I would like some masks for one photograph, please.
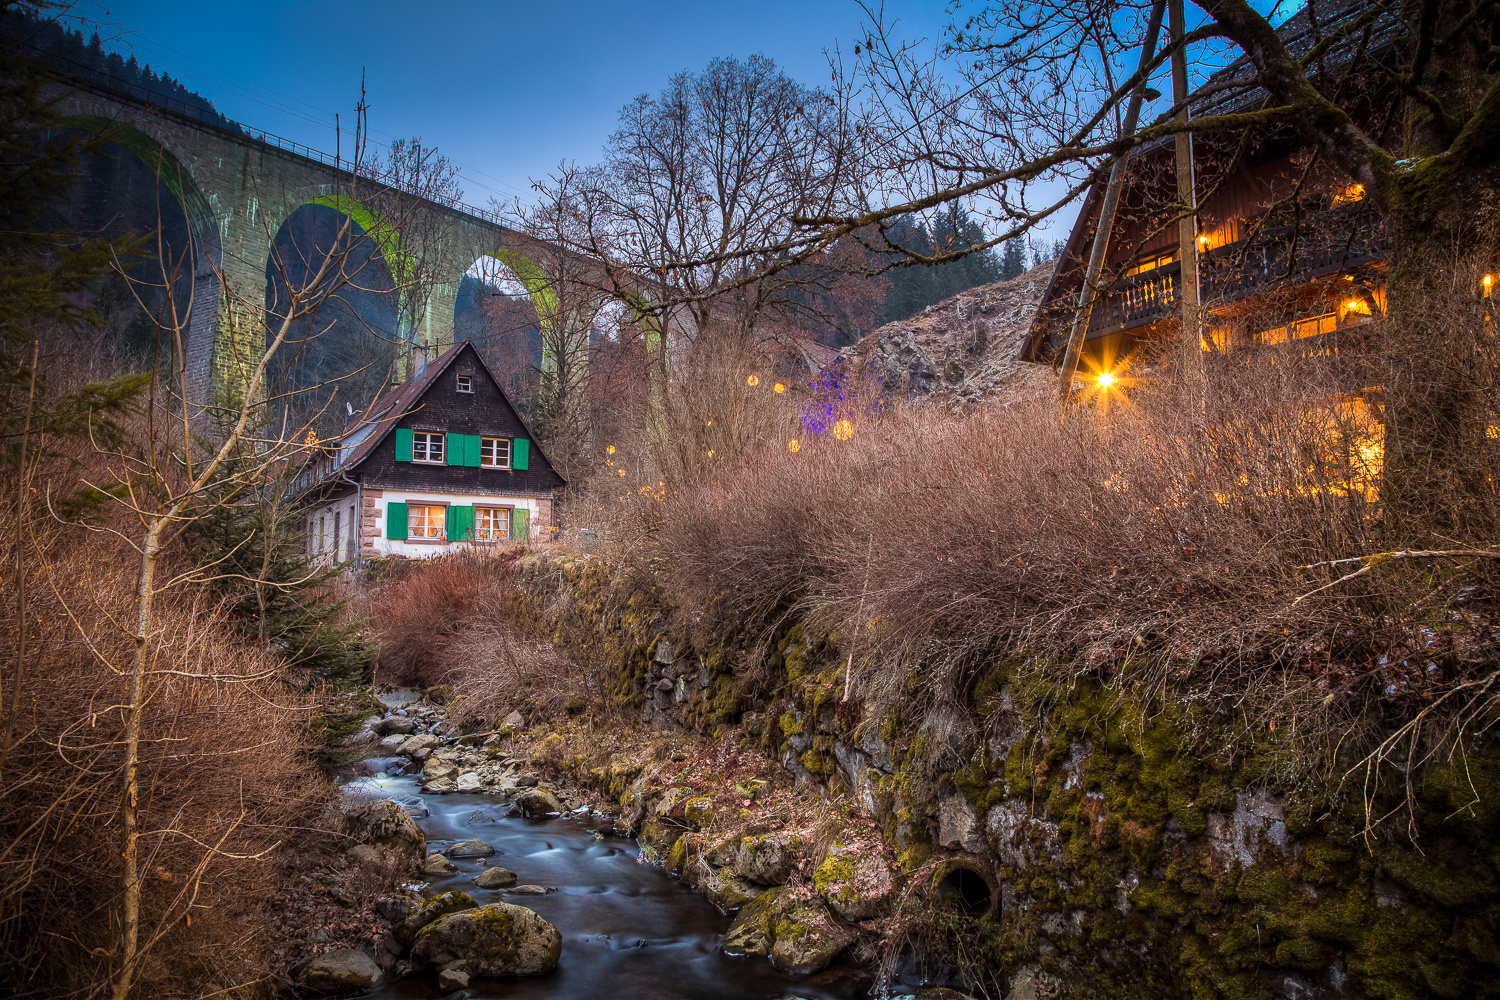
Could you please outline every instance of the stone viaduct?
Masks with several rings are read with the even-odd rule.
[[[156,171],[184,208],[194,244],[194,302],[185,344],[188,398],[204,400],[213,389],[237,386],[264,349],[266,272],[273,244],[284,222],[302,205],[324,205],[350,216],[375,242],[402,296],[418,295],[422,301],[403,301],[401,336],[434,355],[453,342],[456,299],[465,271],[485,254],[503,261],[528,289],[543,327],[544,371],[557,371],[557,343],[566,348],[581,336],[582,350],[562,350],[563,358],[586,357],[588,330],[603,300],[598,294],[576,295],[572,306],[559,302],[558,283],[548,276],[560,271],[559,255],[551,248],[505,225],[497,215],[467,206],[406,197],[404,220],[419,216],[424,229],[424,279],[414,291],[404,280],[412,266],[400,223],[391,224],[369,200],[377,194],[403,196],[351,172],[353,163],[146,93],[129,93],[85,79],[75,81],[56,107],[62,126],[98,133],[109,128],[110,137]]]

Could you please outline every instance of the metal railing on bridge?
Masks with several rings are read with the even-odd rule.
[[[154,107],[205,126],[328,166],[337,171],[355,172],[356,165],[354,161],[236,121],[224,115],[176,98],[154,92],[144,87],[81,64],[66,57],[25,46],[35,55],[61,70],[65,76],[87,88],[111,96]],[[480,219],[505,228],[516,228],[518,221],[493,210],[474,206],[457,199],[445,199],[411,189],[366,169],[359,169],[356,175],[363,179]]]

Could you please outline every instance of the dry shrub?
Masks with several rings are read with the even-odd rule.
[[[598,683],[585,683],[590,674],[578,668],[526,625],[517,602],[515,560],[526,550],[520,546],[501,546],[490,549],[469,549],[410,566],[381,589],[372,602],[372,627],[382,642],[376,661],[376,682],[421,687],[450,684],[461,697],[450,705],[450,712],[458,724],[478,726],[495,723],[512,709],[521,708],[531,715],[551,715],[603,690]]]
[[[185,587],[163,595],[153,633],[149,699],[141,719],[142,893],[141,942],[148,947],[134,996],[262,995],[277,969],[271,905],[289,866],[334,848],[332,838],[316,831],[335,791],[310,763],[309,718],[315,706],[307,691],[289,685],[275,656],[240,637],[201,588]],[[0,768],[0,988],[30,996],[98,996],[112,973],[121,890],[121,796],[135,584],[139,557],[113,534],[52,526],[36,510],[27,544],[27,651],[19,684],[10,659],[3,692],[15,712],[13,736]],[[12,570],[6,570],[0,601],[0,628],[14,636],[19,625]],[[3,565],[15,567],[15,507],[8,505],[0,547]]]
[[[1347,391],[1359,385],[1360,372],[1336,356],[1296,357],[1288,350],[1232,355],[1211,373],[1206,416],[1196,421],[1171,377],[1132,379],[1063,413],[1050,401],[988,405],[960,415],[909,404],[859,423],[851,440],[818,439],[794,455],[774,447],[721,473],[713,483],[670,495],[659,539],[677,607],[703,613],[698,627],[711,634],[767,638],[782,621],[806,617],[842,636],[860,695],[913,708],[966,705],[978,669],[998,658],[1020,659],[1060,683],[1084,675],[1158,692],[1166,683],[1202,683],[1251,712],[1316,711],[1326,693],[1358,685],[1363,693],[1427,704],[1464,678],[1487,641],[1487,626],[1448,606],[1449,654],[1434,671],[1413,670],[1409,655],[1434,609],[1394,579],[1367,579],[1297,600],[1338,576],[1337,567],[1309,574],[1303,565],[1379,550],[1378,413]]]
[[[491,583],[479,558],[466,553],[429,560],[417,566],[405,567],[376,594],[370,605],[372,627],[381,642],[374,660],[375,676],[378,682],[399,686],[429,687],[439,683],[451,660],[451,645],[463,621],[474,613],[484,591]]]

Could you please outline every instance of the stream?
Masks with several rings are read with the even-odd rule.
[[[480,905],[500,901],[526,906],[557,926],[562,935],[561,961],[556,971],[540,977],[474,981],[465,992],[475,1000],[523,998],[557,1000],[774,1000],[778,998],[853,1000],[869,996],[874,977],[845,957],[821,973],[801,978],[782,974],[765,959],[730,957],[717,944],[733,919],[659,868],[642,860],[635,840],[612,835],[604,817],[533,820],[511,815],[505,797],[489,794],[419,795],[419,776],[387,777],[385,760],[374,758],[361,764],[366,776],[349,779],[344,792],[354,798],[394,798],[410,809],[428,837],[429,851],[444,852],[455,843],[477,837],[495,847],[491,858],[455,858],[457,873],[430,877],[430,893],[458,890],[470,893]],[[544,895],[519,895],[507,889],[480,889],[471,879],[486,867],[483,861],[515,870],[519,885],[541,885],[553,890]],[[383,985],[369,996],[377,998],[443,998],[433,974],[419,974]]]

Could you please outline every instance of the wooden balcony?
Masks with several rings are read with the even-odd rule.
[[[1267,230],[1251,238],[1217,247],[1199,257],[1201,299],[1206,309],[1221,306],[1276,287],[1298,283],[1383,259],[1388,251],[1384,222],[1375,211],[1361,203],[1305,216],[1300,223]],[[1116,280],[1101,293],[1092,311],[1087,336],[1090,340],[1175,317],[1180,311],[1180,262],[1173,262],[1146,273]],[[1066,322],[1071,316],[1071,304],[1055,301],[1049,310]]]

